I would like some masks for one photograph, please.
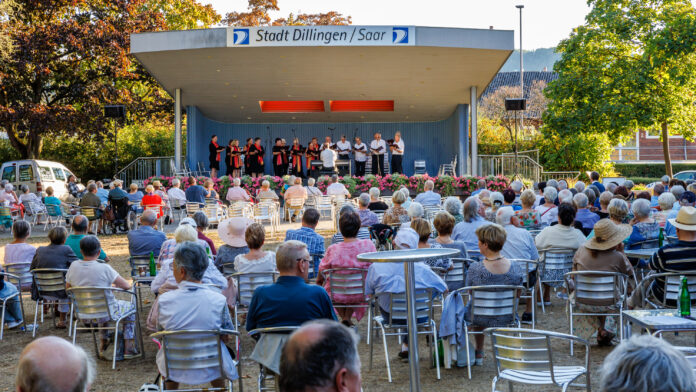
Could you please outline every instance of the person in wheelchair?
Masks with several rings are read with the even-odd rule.
[[[128,231],[128,220],[131,210],[129,205],[128,198],[124,197],[114,199],[110,193],[108,200],[108,204],[107,208],[113,213],[107,213],[104,215],[106,220],[108,221],[108,225],[114,234],[120,229],[122,231]]]

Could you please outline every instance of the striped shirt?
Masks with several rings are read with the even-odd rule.
[[[675,272],[692,271],[696,272],[696,242],[681,241],[675,243],[666,245],[659,249],[651,258],[649,264],[650,269],[659,273],[668,272]],[[653,292],[657,297],[661,299],[664,285],[664,279],[656,279],[656,283],[653,287]]]
[[[364,239],[371,239],[370,236],[369,229],[366,227],[361,227],[358,232],[357,237],[357,239],[361,240]],[[339,232],[337,232],[332,238],[331,243],[332,245],[338,243],[345,241],[343,235]]]

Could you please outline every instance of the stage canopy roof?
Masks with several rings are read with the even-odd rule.
[[[454,112],[457,104],[470,104],[470,87],[477,86],[479,97],[514,50],[514,31],[401,26],[278,26],[277,27],[225,28],[133,34],[131,38],[131,52],[173,97],[176,88],[182,89],[183,106],[197,106],[205,116],[213,120],[234,123],[382,121],[388,122],[435,121],[445,119]]]

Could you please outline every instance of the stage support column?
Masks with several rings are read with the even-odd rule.
[[[471,175],[476,176],[481,174],[478,167],[478,146],[477,123],[477,111],[478,107],[477,90],[477,86],[471,86],[471,96],[470,101],[471,117]]]
[[[176,87],[175,92],[175,166],[177,171],[182,169],[182,137],[181,104],[181,89]]]
[[[458,155],[458,166],[456,169],[458,175],[461,176],[467,173],[468,167],[469,146],[468,145],[468,105],[464,104],[459,104],[457,107],[457,123],[459,144]]]

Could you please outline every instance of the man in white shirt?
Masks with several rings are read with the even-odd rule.
[[[374,140],[370,143],[370,150],[372,154],[372,174],[377,175],[384,176],[384,155],[386,152],[386,145],[385,141],[381,139],[381,135],[378,131],[374,136]]]
[[[350,193],[345,187],[344,185],[338,182],[338,176],[334,174],[331,178],[331,184],[327,188],[326,194],[331,196],[333,195],[350,197]]]
[[[322,172],[335,172],[335,162],[337,158],[336,152],[330,148],[330,144],[327,142],[324,143],[323,149],[320,155],[321,160],[323,168]]]
[[[247,191],[241,188],[241,182],[239,178],[233,178],[233,186],[229,188],[226,196],[226,200],[230,201],[232,203],[238,201],[250,201],[251,198]]]
[[[321,145],[320,150],[322,151],[326,149],[330,149],[330,148],[333,143],[332,144],[332,139],[330,136],[326,136],[325,138],[325,142]]]
[[[350,162],[350,158],[349,154],[351,149],[351,144],[346,139],[345,135],[341,135],[341,140],[336,143],[336,147],[338,155],[338,160],[342,160],[345,161]],[[340,165],[339,170],[339,174],[343,176],[348,174],[348,166]]]
[[[392,152],[391,169],[391,174],[398,173],[403,174],[402,161],[403,156],[405,148],[404,142],[401,138],[401,133],[397,131],[395,135],[394,141],[390,148]]]
[[[361,138],[356,136],[355,139],[355,143],[353,147],[354,151],[354,155],[356,167],[356,176],[365,176],[365,168],[367,157],[367,146],[362,142]]]
[[[187,201],[186,196],[184,191],[180,189],[180,180],[176,178],[172,180],[172,186],[167,192],[168,197],[170,201],[172,208],[177,209],[181,209],[179,208],[185,207]]]

